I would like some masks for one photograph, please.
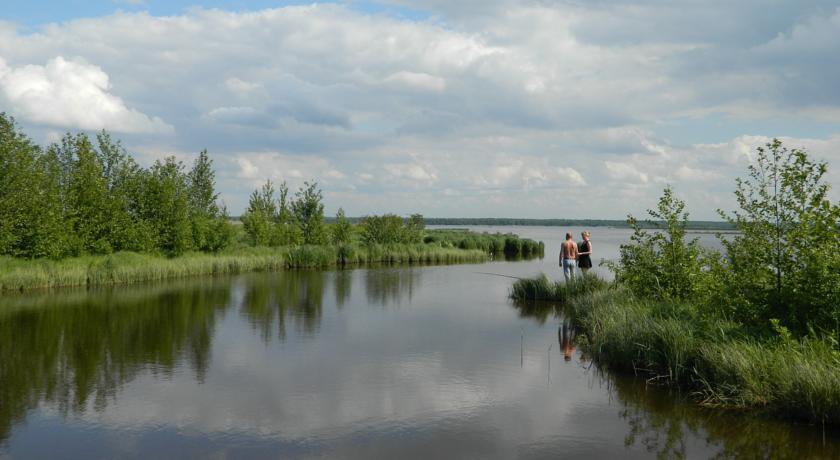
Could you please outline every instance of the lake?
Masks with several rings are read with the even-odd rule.
[[[536,227],[471,228],[475,230],[510,231],[546,242],[546,257],[541,260],[446,266],[406,266],[327,271],[299,271],[198,278],[156,284],[4,295],[0,301],[0,458],[421,458],[621,458],[742,456],[759,457],[840,458],[840,434],[837,430],[696,407],[675,391],[644,384],[644,380],[602,372],[571,346],[568,322],[549,311],[515,305],[506,298],[513,279],[502,276],[532,276],[543,272],[560,279],[557,256],[564,229]],[[625,229],[591,228],[595,261],[614,257],[631,232]],[[718,245],[712,234],[700,234],[703,245]]]

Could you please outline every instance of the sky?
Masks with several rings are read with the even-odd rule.
[[[4,1],[0,16],[0,111],[11,114],[34,140],[45,146],[68,132],[109,130],[145,166],[172,154],[188,166],[202,149],[207,149],[216,167],[220,197],[235,216],[245,210],[249,193],[267,179],[297,188],[306,180],[319,182],[328,214],[342,206],[348,215],[421,213],[430,217],[623,218],[630,213],[641,217],[669,184],[686,203],[693,219],[718,219],[716,209],[734,210],[734,179],[745,174],[757,147],[776,137],[828,164],[833,201],[840,197],[840,9],[836,1],[610,0],[394,0],[317,2],[275,1],[51,0],[32,2]]]

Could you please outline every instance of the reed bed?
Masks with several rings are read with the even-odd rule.
[[[630,372],[647,378],[651,381],[686,388],[699,403],[710,406],[760,410],[784,417],[802,419],[815,423],[840,424],[840,349],[836,340],[830,337],[794,339],[784,332],[771,337],[753,337],[738,325],[722,318],[699,311],[692,304],[638,300],[623,286],[585,278],[577,283],[556,283],[542,277],[517,281],[512,288],[511,297],[520,301],[531,300],[549,301],[562,304],[562,311],[580,328],[581,345],[595,361],[617,371]]]
[[[172,258],[158,255],[123,252],[100,256],[87,256],[57,260],[40,259],[36,260],[25,260],[8,257],[0,257],[0,291],[16,291],[47,288],[127,284],[204,275],[231,274],[246,272],[362,265],[378,263],[395,264],[413,264],[476,263],[486,261],[489,257],[488,253],[478,250],[465,250],[420,244],[412,245],[398,245],[382,246],[347,245],[343,246],[307,246],[271,248],[265,247],[248,247],[218,254],[190,253]]]

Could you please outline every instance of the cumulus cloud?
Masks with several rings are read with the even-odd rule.
[[[235,214],[243,209],[251,188],[267,176],[277,180],[321,179],[331,209],[343,206],[350,213],[419,211],[429,215],[476,215],[618,217],[650,207],[667,182],[700,209],[694,217],[715,218],[714,207],[728,204],[735,176],[743,174],[751,151],[770,136],[785,136],[793,143],[801,141],[830,162],[830,171],[840,168],[833,139],[840,133],[840,10],[829,2],[810,0],[765,8],[758,2],[688,1],[677,6],[662,0],[600,0],[592,1],[501,0],[450,2],[439,0],[383,0],[430,14],[421,21],[369,14],[337,2],[241,12],[195,8],[167,17],[125,12],[49,25],[26,33],[0,22],[0,94],[6,108],[46,139],[60,127],[105,128],[131,133],[127,146],[157,145],[161,151],[192,152],[208,147],[216,159],[222,192]],[[567,201],[585,201],[588,206],[567,208]],[[173,129],[173,135],[162,140],[160,133]]]
[[[106,129],[127,133],[163,133],[171,131],[172,127],[159,118],[148,116],[134,109],[128,108],[121,98],[110,93],[111,86],[108,75],[98,67],[79,60],[68,60],[59,56],[49,60],[44,66],[32,64],[11,69],[0,57],[0,89],[14,112],[29,121],[59,127],[78,128],[90,130]]]

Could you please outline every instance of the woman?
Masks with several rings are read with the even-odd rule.
[[[590,239],[590,233],[584,230],[581,234],[583,241],[578,246],[578,268],[585,274],[592,266],[591,258],[592,246]]]

